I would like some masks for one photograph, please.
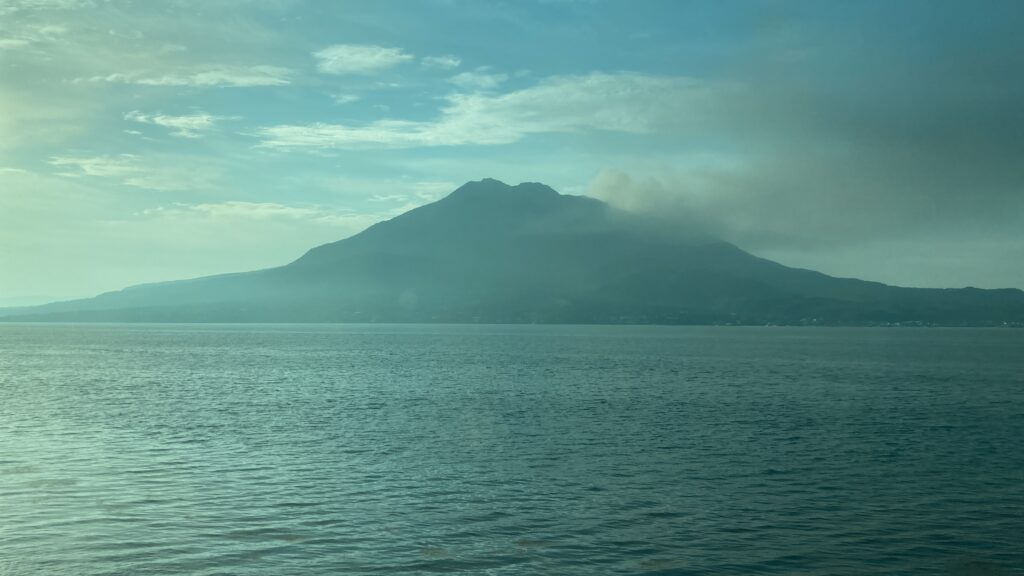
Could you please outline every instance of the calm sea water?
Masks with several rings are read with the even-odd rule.
[[[0,325],[0,576],[193,574],[288,575],[433,573],[514,574],[1021,574],[1024,563],[1024,330],[474,326],[334,326]]]

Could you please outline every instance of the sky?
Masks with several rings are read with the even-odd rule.
[[[512,1],[234,1],[0,0],[0,306],[89,296],[130,285],[283,265],[313,246],[352,235],[371,224],[440,198],[468,180],[541,181],[564,193],[589,195],[674,225],[712,233],[758,255],[793,266],[907,286],[1024,287],[1024,2],[870,1],[855,2],[530,0]]]

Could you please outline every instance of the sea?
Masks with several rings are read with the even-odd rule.
[[[0,324],[0,575],[298,575],[419,574],[550,575],[650,574],[693,575],[1024,574],[1024,329],[468,325],[332,325]]]

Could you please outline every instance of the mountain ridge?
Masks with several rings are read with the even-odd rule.
[[[492,178],[466,183],[445,197],[374,225],[350,237],[312,248],[292,262],[272,268],[132,286],[91,298],[0,311],[0,320],[51,321],[310,322],[486,322],[712,324],[938,325],[1024,325],[1024,291],[1014,290],[905,288],[789,267],[752,255],[729,243],[680,231],[670,238],[645,228],[642,221],[590,197],[563,195],[538,181],[510,186]]]

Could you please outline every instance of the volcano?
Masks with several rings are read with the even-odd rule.
[[[487,178],[465,184],[446,197],[370,227],[352,237],[313,248],[293,262],[276,268],[136,286],[90,298],[0,311],[0,319],[10,321],[253,322],[366,322],[869,325],[892,324],[951,325],[1024,325],[1024,292],[1019,290],[943,289],[904,288],[788,267],[753,255],[727,242],[685,233],[656,233],[640,219],[588,197],[564,195],[541,183],[506,184]]]

